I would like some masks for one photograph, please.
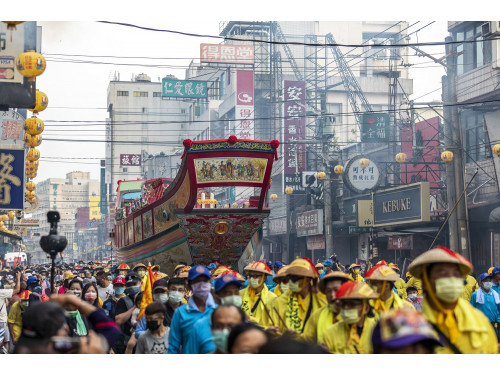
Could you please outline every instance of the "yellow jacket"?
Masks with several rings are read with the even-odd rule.
[[[320,343],[323,342],[323,335],[326,329],[331,326],[335,323],[341,320],[340,314],[335,314],[329,310],[329,306],[325,305],[319,309],[314,312],[311,316],[306,326],[302,335],[302,338],[307,341],[318,342]]]
[[[462,296],[460,297],[469,302],[470,300],[473,292],[479,288],[478,284],[475,278],[470,275],[467,275],[466,280],[467,283],[464,288],[464,292]]]
[[[264,283],[262,291],[254,296],[256,297],[252,300],[249,294],[250,287],[245,288],[239,291],[242,298],[242,304],[241,309],[249,316],[251,321],[260,325],[263,327],[267,327],[272,326],[270,321],[268,312],[270,312],[269,308],[270,302],[274,299],[278,297],[269,290]]]
[[[385,310],[381,307],[377,300],[370,300],[370,305],[374,306],[375,313],[378,315],[382,312],[392,310],[397,310],[404,307],[411,307],[411,309],[415,310],[414,306],[409,302],[400,298],[396,293],[392,292],[390,297],[385,301],[383,301],[385,308]]]
[[[496,334],[491,324],[484,314],[479,310],[475,308],[468,302],[460,298],[453,312],[456,319],[460,336],[455,345],[463,354],[498,354],[498,344]],[[422,312],[429,322],[438,326],[438,327],[448,338],[448,331],[444,324],[437,325],[438,312],[431,308],[425,297],[422,303]],[[454,354],[453,350],[446,346],[436,348],[436,354]]]
[[[398,295],[401,299],[405,300],[407,299],[406,284],[402,278],[399,278],[394,284],[397,290],[398,294]]]
[[[349,342],[351,327],[352,326],[342,321],[338,322],[326,329],[323,335],[323,341],[327,346],[330,352],[334,354],[371,354],[373,351],[371,341],[372,332],[376,324],[375,318],[365,317],[364,327],[358,344],[353,341]]]
[[[422,284],[422,280],[414,277],[412,276],[408,281],[406,284],[406,288],[412,286],[416,287],[418,291],[418,295],[421,296],[423,293]]]
[[[293,293],[289,289],[286,293],[276,299],[272,306],[271,317],[281,333],[288,329],[301,333],[305,331],[304,322],[310,307],[311,311],[306,323],[306,328],[314,312],[327,304],[326,297],[323,293],[316,293],[310,292],[303,301],[299,294]]]

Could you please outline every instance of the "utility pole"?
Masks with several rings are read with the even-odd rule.
[[[448,209],[454,206],[462,192],[464,188],[464,154],[457,103],[456,86],[456,54],[454,53],[451,36],[446,38],[446,59],[447,75],[442,79],[443,87],[443,101],[451,104],[444,107],[445,123],[445,144],[446,148],[455,151],[453,161],[446,164],[447,188],[447,199]],[[448,223],[449,227],[449,243],[451,248],[470,260],[470,252],[467,228],[466,212],[467,208],[465,199],[458,203],[456,211],[452,214]]]

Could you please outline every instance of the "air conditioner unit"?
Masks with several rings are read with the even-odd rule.
[[[481,26],[481,35],[484,37],[488,37],[494,35],[500,35],[500,21],[490,21],[483,23]]]

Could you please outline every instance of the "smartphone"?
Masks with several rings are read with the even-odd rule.
[[[75,354],[79,352],[80,346],[80,337],[52,337],[51,339],[53,346],[54,350],[58,353],[65,354]]]

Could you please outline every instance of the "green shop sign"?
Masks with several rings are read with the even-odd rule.
[[[176,80],[162,79],[162,97],[190,98],[206,98],[208,93],[207,85],[207,81],[180,80]]]

